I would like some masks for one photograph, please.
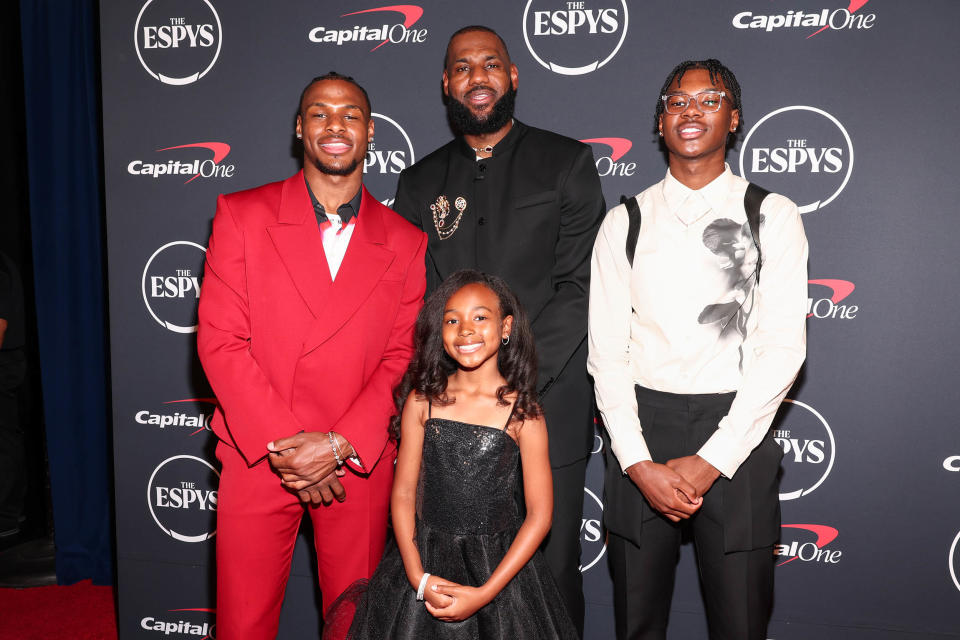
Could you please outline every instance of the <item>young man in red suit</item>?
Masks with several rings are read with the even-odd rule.
[[[218,504],[217,573],[218,638],[274,638],[298,527],[305,509],[313,523],[320,586],[325,609],[354,580],[371,575],[384,549],[394,450],[388,439],[388,420],[394,409],[392,393],[412,354],[412,328],[425,291],[424,258],[426,235],[375,200],[362,186],[363,159],[374,131],[368,95],[354,80],[332,72],[313,80],[302,92],[295,133],[303,144],[304,170],[283,181],[220,197],[209,244],[199,311],[198,343],[200,359],[220,405],[211,424],[218,438],[217,455],[222,464]]]

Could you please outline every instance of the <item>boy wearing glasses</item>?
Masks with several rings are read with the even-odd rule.
[[[669,74],[657,100],[654,133],[662,137],[670,164],[664,179],[636,196],[640,232],[628,241],[629,208],[621,204],[608,212],[595,243],[591,274],[588,371],[594,376],[597,401],[609,439],[604,501],[609,553],[614,582],[617,638],[665,639],[682,529],[690,528],[696,547],[710,638],[764,639],[772,603],[774,558],[772,547],[779,535],[778,471],[782,452],[768,431],[774,416],[804,360],[807,287],[807,243],[796,204],[779,194],[766,195],[754,220],[759,232],[753,234],[744,203],[748,182],[732,173],[724,155],[741,129],[740,87],[732,72],[715,59],[683,62]]]

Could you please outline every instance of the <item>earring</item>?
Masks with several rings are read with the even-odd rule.
[[[507,346],[509,344],[510,340],[510,336],[508,334],[506,337],[502,338],[501,342],[503,346]]]
[[[297,139],[302,139],[302,134],[298,133],[296,135]]]
[[[659,132],[659,136],[662,137],[663,137],[663,134],[661,129]]]

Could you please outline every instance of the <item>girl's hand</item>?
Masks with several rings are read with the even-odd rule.
[[[451,585],[456,584],[449,582],[438,576],[432,575],[428,578],[424,593],[424,600],[428,610],[434,615],[434,611],[438,611],[444,609],[453,603],[453,598],[433,590],[432,586],[441,585]]]
[[[452,602],[447,606],[438,610],[427,603],[427,610],[437,619],[447,622],[453,622],[465,620],[491,601],[484,587],[470,587],[444,581],[443,583],[429,587],[439,594],[452,598]]]

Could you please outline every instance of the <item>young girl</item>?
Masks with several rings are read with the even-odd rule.
[[[426,301],[416,324],[416,355],[396,392],[399,413],[391,426],[400,441],[391,505],[396,544],[391,543],[359,603],[347,636],[352,640],[415,639],[574,639],[578,637],[547,567],[537,549],[551,526],[552,486],[545,424],[535,396],[536,360],[532,333],[517,299],[500,278],[467,269],[452,274]],[[355,592],[344,595],[331,609],[325,639],[332,633]]]

